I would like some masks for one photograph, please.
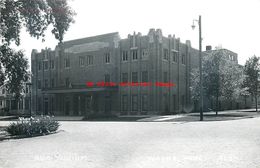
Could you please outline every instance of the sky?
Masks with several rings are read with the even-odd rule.
[[[206,45],[211,45],[213,49],[216,47],[220,47],[228,49],[238,54],[238,60],[239,64],[244,65],[247,59],[251,56],[255,55],[260,56],[260,0],[69,0],[69,5],[74,9],[77,14],[74,18],[76,22],[71,25],[64,38],[65,41],[114,32],[119,32],[121,39],[127,38],[127,35],[139,32],[143,35],[147,35],[150,28],[161,29],[164,36],[173,35],[180,38],[182,43],[190,39],[192,47],[198,49],[199,35],[198,24],[195,22],[196,27],[193,31],[191,27],[194,19],[198,20],[200,14],[202,19],[202,49],[205,50]],[[31,50],[36,49],[39,51],[45,47],[54,49],[58,42],[51,33],[51,29],[47,30],[46,35],[45,42],[33,38],[23,29],[21,35],[21,45],[17,48],[25,50],[26,56],[30,61]]]

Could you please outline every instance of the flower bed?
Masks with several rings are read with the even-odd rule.
[[[42,116],[40,117],[36,117],[26,118],[20,117],[17,121],[10,124],[8,126],[6,129],[7,132],[12,136],[27,136],[27,137],[31,136],[48,134],[53,132],[57,131],[60,125],[58,121],[57,121],[52,117],[46,116]]]

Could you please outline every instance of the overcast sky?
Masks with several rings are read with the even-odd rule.
[[[200,14],[202,18],[203,51],[206,45],[212,45],[212,47],[221,46],[234,52],[238,53],[238,62],[243,65],[247,58],[253,55],[260,56],[260,0],[74,0],[70,0],[69,3],[76,13],[75,22],[65,35],[65,41],[80,38],[113,32],[119,32],[121,38],[126,38],[128,34],[133,34],[134,31],[139,32],[146,36],[150,28],[158,28],[162,29],[163,35],[166,36],[175,34],[176,37],[180,37],[181,41],[190,40],[193,48],[198,48],[198,25],[194,31],[191,27],[193,19],[198,19]],[[39,50],[46,47],[54,49],[58,42],[50,33],[47,33],[46,41],[44,43],[31,37],[24,30],[21,36],[21,44],[20,48],[25,50],[28,58],[30,59],[30,54],[32,49]]]

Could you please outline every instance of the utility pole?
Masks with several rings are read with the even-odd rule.
[[[201,33],[202,35],[201,30],[202,32],[201,27],[201,15],[199,15],[199,20],[193,20],[192,30],[193,29],[195,28],[194,21],[197,21],[199,26],[199,64],[200,80],[200,121],[203,121],[203,86],[202,71],[202,37]]]

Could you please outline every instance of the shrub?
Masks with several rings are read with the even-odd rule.
[[[21,117],[18,119],[18,121],[11,123],[6,129],[7,132],[11,135],[19,135],[30,136],[48,134],[54,132],[58,129],[60,125],[58,121],[54,120],[54,118],[53,117],[45,116],[41,116],[41,117],[32,118],[34,117],[29,118],[25,118]]]

